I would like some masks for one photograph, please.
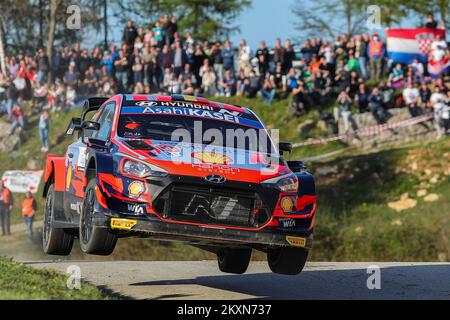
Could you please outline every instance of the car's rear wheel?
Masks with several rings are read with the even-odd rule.
[[[219,268],[221,271],[226,273],[241,274],[245,273],[248,267],[251,257],[252,249],[242,248],[235,248],[233,249],[220,249],[217,254],[217,257]]]
[[[68,233],[63,229],[58,229],[53,227],[53,223],[56,217],[56,201],[57,201],[54,189],[54,185],[53,184],[49,187],[46,198],[46,202],[44,210],[44,221],[42,241],[43,241],[43,249],[46,254],[66,256],[70,254],[73,246],[74,236]]]
[[[106,256],[111,254],[113,252],[117,242],[117,236],[111,232],[108,228],[99,227],[94,225],[94,213],[96,197],[96,184],[95,177],[89,181],[86,189],[85,196],[83,200],[82,209],[80,217],[80,232],[79,236],[80,242],[80,246],[83,252],[89,254]]]
[[[307,260],[308,254],[308,250],[303,248],[287,247],[279,247],[275,248],[269,248],[267,252],[267,258],[270,269],[275,273],[279,274],[288,275],[296,275],[300,273],[303,269]]]

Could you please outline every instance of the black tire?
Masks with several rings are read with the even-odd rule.
[[[49,187],[46,198],[46,202],[44,210],[44,221],[42,241],[43,241],[43,249],[46,254],[66,256],[70,254],[73,246],[74,236],[68,233],[63,229],[57,229],[52,227],[53,222],[55,221],[56,213],[55,203],[56,199],[54,188],[53,184]]]
[[[245,273],[248,267],[251,257],[252,249],[243,248],[241,249],[222,249],[218,251],[217,256],[218,264],[219,268],[222,272],[236,274],[241,274]]]
[[[287,247],[279,247],[275,248],[269,248],[267,252],[267,258],[270,269],[275,273],[279,274],[288,275],[296,275],[300,274],[304,267],[307,260],[308,254],[308,250],[303,248]]]
[[[89,254],[105,256],[109,255],[113,252],[117,242],[117,236],[114,234],[107,228],[100,227],[93,225],[94,210],[94,206],[96,199],[95,193],[96,184],[95,177],[89,181],[86,189],[85,196],[83,200],[82,209],[80,217],[80,230],[79,237],[81,250],[85,253]]]

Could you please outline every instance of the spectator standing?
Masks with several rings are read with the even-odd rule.
[[[37,208],[37,203],[35,199],[30,191],[29,190],[26,194],[24,199],[22,203],[22,216],[23,216],[27,231],[29,241],[32,241],[33,237],[33,224],[34,218]]]
[[[381,76],[381,72],[383,59],[385,54],[385,47],[378,34],[374,34],[368,46],[367,51],[368,56],[370,60],[370,78],[373,80],[380,80]]]
[[[287,72],[292,68],[294,59],[295,59],[295,53],[290,40],[289,39],[285,41],[284,50],[284,64],[283,66],[284,72]]]
[[[135,39],[137,38],[138,34],[137,30],[134,25],[133,22],[134,21],[128,20],[126,25],[123,31],[122,42],[126,43],[130,48],[133,48],[134,46]]]
[[[49,134],[50,120],[50,116],[49,112],[45,109],[40,116],[39,121],[39,127],[38,125],[39,130],[39,134],[42,145],[41,151],[46,153],[49,149]]]
[[[355,56],[358,60],[361,73],[362,77],[366,80],[368,78],[368,74],[366,65],[367,63],[367,47],[365,42],[363,39],[361,34],[357,34],[356,36],[355,45]]]
[[[277,38],[275,42],[274,53],[274,63],[276,64],[280,63],[283,67],[284,61],[284,48],[281,43],[281,39]],[[285,71],[284,71],[285,73],[287,72]]]
[[[259,47],[256,52],[256,56],[258,59],[260,66],[260,68],[266,71],[269,69],[269,60],[270,56],[269,55],[269,51],[266,45],[266,43],[265,41],[261,41],[259,45]]]
[[[213,47],[211,53],[211,57],[214,70],[219,81],[224,78],[224,60],[222,52],[222,47],[221,42],[216,42]]]
[[[224,43],[224,47],[222,51],[223,63],[224,70],[230,70],[233,75],[234,75],[234,55],[235,55],[234,51],[232,47],[231,41],[227,40]]]
[[[450,116],[450,108],[448,104],[450,100],[445,94],[441,93],[438,87],[435,87],[430,99],[430,103],[433,109],[434,122],[434,126],[436,131],[436,139],[438,140],[442,137],[445,132],[449,128]]]
[[[130,63],[129,59],[126,57],[124,52],[121,48],[121,50],[119,50],[119,57],[114,63],[115,71],[115,75],[117,79],[119,87],[120,92],[126,92],[128,89],[128,78]]]
[[[10,190],[4,185],[4,181],[0,180],[0,218],[2,226],[2,236],[9,235],[11,234],[10,227],[10,216],[14,201],[13,196]]]
[[[173,55],[173,62],[175,78],[176,77],[178,78],[182,71],[187,60],[186,54],[181,45],[181,41],[176,41],[175,43],[175,47]]]
[[[49,70],[49,61],[43,49],[39,49],[38,54],[37,61],[38,75],[38,79],[39,83],[43,84],[47,79],[47,74]]]

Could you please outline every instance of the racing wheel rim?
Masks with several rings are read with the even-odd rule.
[[[90,239],[92,232],[93,224],[92,219],[93,221],[94,199],[94,193],[92,189],[88,189],[87,192],[85,200],[83,206],[83,210],[82,214],[83,214],[82,220],[81,231],[81,236],[83,243],[88,243]]]
[[[45,246],[48,242],[50,238],[52,219],[52,217],[53,195],[50,191],[47,195],[45,209],[44,227],[43,234],[43,240]]]

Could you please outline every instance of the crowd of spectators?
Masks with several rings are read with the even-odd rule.
[[[61,47],[50,59],[42,48],[32,55],[22,53],[6,57],[7,74],[0,73],[0,110],[6,111],[12,124],[10,134],[24,125],[24,116],[20,101],[29,100],[33,101],[33,112],[41,113],[39,131],[44,151],[48,150],[49,111],[59,112],[64,108],[72,108],[79,98],[94,95],[113,95],[117,93],[167,93],[212,96],[242,96],[250,98],[258,96],[270,105],[276,99],[283,99],[292,96],[290,114],[298,116],[313,108],[321,110],[322,106],[335,104],[333,117],[336,122],[342,116],[346,130],[351,130],[353,112],[371,112],[378,123],[386,122],[389,108],[407,106],[413,116],[420,114],[423,108],[432,108],[436,103],[430,99],[437,87],[443,96],[447,98],[447,88],[443,80],[445,74],[437,78],[431,78],[427,72],[427,66],[417,59],[410,65],[393,65],[387,58],[385,43],[378,34],[339,35],[330,41],[320,38],[306,39],[303,44],[294,45],[292,41],[279,39],[269,48],[263,40],[254,51],[243,39],[235,47],[230,40],[220,41],[197,41],[190,32],[180,33],[176,17],[164,16],[154,23],[138,28],[129,20],[125,26],[120,46],[113,44],[106,51],[96,47],[90,51],[77,43],[72,47]],[[446,42],[436,38],[431,54],[450,57]],[[441,118],[447,114],[446,108],[440,106]],[[439,103],[446,106],[448,99],[440,97]],[[432,28],[434,19],[430,17],[428,22]],[[404,89],[403,95],[395,92]],[[449,129],[446,122],[445,130]]]

